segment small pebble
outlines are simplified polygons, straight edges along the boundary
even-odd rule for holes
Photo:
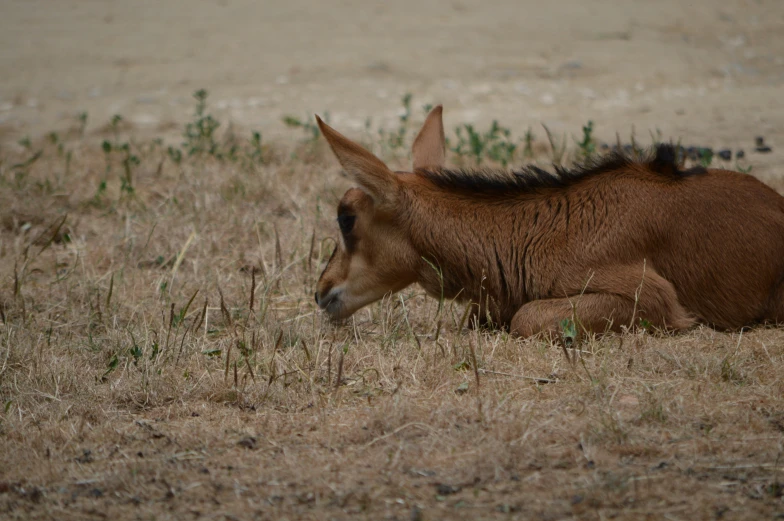
[[[85,464],[90,463],[94,460],[93,459],[91,451],[92,450],[87,449],[83,450],[83,454],[75,459],[78,463],[82,463]]]
[[[736,151],[736,156],[735,154],[736,159],[744,158],[745,156],[745,151],[742,149],[740,149]]]
[[[237,445],[251,450],[257,448],[257,441],[255,437],[249,436],[244,438],[237,442]]]
[[[717,155],[723,160],[728,161],[732,158],[732,154],[731,150],[727,149],[721,149],[723,150],[719,150]]]
[[[26,496],[32,501],[35,503],[39,503],[43,497],[43,493],[41,489],[37,487],[33,487]]]
[[[436,485],[436,488],[438,495],[444,496],[448,495],[455,494],[461,491],[461,487],[446,484],[440,483]]]
[[[758,147],[764,146],[764,143],[765,141],[763,136],[759,136],[755,137],[755,145]]]
[[[766,145],[760,145],[762,146],[757,146],[755,149],[756,152],[761,153],[768,153],[772,151],[772,148]]]

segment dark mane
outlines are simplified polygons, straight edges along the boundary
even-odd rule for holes
[[[661,144],[635,158],[621,149],[602,156],[596,156],[575,167],[569,168],[554,166],[554,172],[549,172],[533,165],[529,165],[520,170],[510,171],[487,169],[472,170],[458,169],[418,170],[418,174],[423,176],[440,188],[480,195],[500,195],[506,193],[532,192],[540,189],[563,188],[583,179],[636,166],[642,166],[652,172],[668,178],[678,179],[706,172],[705,168],[697,167],[682,171],[679,164],[675,146],[667,144]]]

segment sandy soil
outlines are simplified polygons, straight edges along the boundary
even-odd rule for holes
[[[188,118],[193,108],[191,93],[200,87],[210,90],[212,106],[223,120],[261,130],[266,137],[292,134],[281,122],[282,115],[328,111],[339,128],[359,130],[368,117],[379,123],[391,122],[400,108],[399,97],[410,91],[418,102],[444,102],[447,126],[498,119],[519,132],[545,121],[553,130],[579,133],[580,125],[591,119],[597,122],[597,135],[609,140],[634,128],[643,136],[656,127],[666,136],[707,145],[751,148],[754,136],[764,135],[775,151],[760,162],[771,164],[784,137],[784,104],[780,103],[784,78],[784,4],[777,0],[610,1],[563,0],[549,3],[509,1],[475,2],[462,0],[431,2],[304,1],[262,2],[247,0],[88,1],[84,0],[5,0],[0,9],[0,138],[6,141],[69,127],[78,112],[88,111],[90,129],[98,128],[117,112],[144,129],[159,133]]]

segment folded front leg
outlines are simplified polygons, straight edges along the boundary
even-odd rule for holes
[[[618,266],[594,271],[582,290],[570,288],[573,293],[565,297],[535,300],[527,303],[518,310],[511,322],[511,332],[524,338],[542,332],[556,333],[564,319],[574,319],[580,329],[593,333],[603,333],[609,331],[620,331],[623,326],[629,327],[637,324],[642,318],[658,329],[679,330],[692,326],[695,321],[678,301],[676,292],[672,285],[650,268],[640,266]]]

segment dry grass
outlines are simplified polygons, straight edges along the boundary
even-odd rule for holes
[[[265,150],[266,164],[224,161],[194,155],[175,165],[161,145],[131,145],[141,162],[133,167],[132,190],[122,189],[122,154],[113,154],[108,175],[104,154],[93,139],[73,138],[61,152],[49,141],[32,144],[30,150],[3,150],[0,160],[0,516],[6,519],[224,519],[566,519],[762,519],[783,513],[784,331],[773,329],[726,335],[702,328],[674,338],[638,333],[587,341],[567,358],[562,348],[537,340],[515,340],[502,333],[457,331],[463,309],[447,301],[439,314],[439,304],[414,287],[358,313],[351,321],[336,328],[323,320],[313,302],[314,283],[332,246],[334,205],[347,184],[322,148],[300,147],[284,152]],[[39,148],[43,155],[29,166],[22,164]]]

